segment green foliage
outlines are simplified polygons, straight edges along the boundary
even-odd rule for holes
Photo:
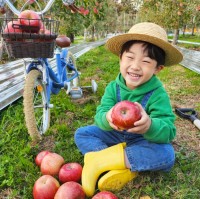
[[[89,85],[91,79],[95,79],[98,84],[98,90],[96,94],[93,94],[90,89],[85,90],[84,98],[80,100],[74,101],[69,98],[63,90],[57,95],[52,96],[52,102],[54,107],[51,111],[51,125],[47,133],[43,136],[43,140],[35,146],[31,146],[29,137],[24,122],[22,99],[0,112],[0,198],[19,198],[28,199],[32,198],[32,190],[34,182],[41,174],[34,162],[35,155],[42,150],[47,149],[62,155],[67,163],[73,161],[80,162],[83,166],[83,157],[77,148],[74,142],[74,133],[76,129],[84,125],[92,124],[94,120],[94,114],[104,92],[105,87],[110,81],[115,79],[119,71],[119,64],[118,57],[113,55],[102,46],[88,52],[84,55],[77,59],[77,66],[81,73],[81,85]],[[189,199],[198,198],[200,194],[200,158],[198,152],[198,147],[192,148],[188,145],[192,140],[185,142],[181,139],[176,139],[173,144],[176,148],[176,164],[170,173],[154,172],[144,172],[140,173],[136,180],[132,181],[122,190],[116,194],[120,199],[131,198],[136,199],[148,194],[152,199],[160,198],[165,199]],[[199,87],[200,82],[199,75],[180,66],[166,68],[159,74],[159,78],[163,81],[173,101],[181,101],[183,105],[187,103],[186,98],[191,97],[191,99],[200,92]],[[181,134],[187,136],[190,129],[185,121]],[[200,112],[200,103],[196,101],[198,109]],[[196,135],[200,135],[198,131],[193,130]],[[182,122],[179,118],[178,123]]]
[[[186,25],[193,24],[194,17],[195,18],[199,16],[199,12],[196,11],[196,8],[200,1],[196,0],[189,0],[191,1],[185,0],[178,0],[174,1],[168,0],[162,1],[164,0],[145,0],[144,3],[138,13],[142,21],[151,21],[163,26],[164,27],[171,29],[181,28]]]

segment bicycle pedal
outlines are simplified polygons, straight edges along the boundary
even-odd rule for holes
[[[82,98],[83,94],[82,89],[79,87],[72,87],[69,93],[70,94],[72,99],[78,99]]]

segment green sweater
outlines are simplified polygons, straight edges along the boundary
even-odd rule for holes
[[[117,102],[117,97],[116,84],[119,84],[120,90],[121,100],[127,100],[140,103],[145,94],[151,90],[156,89],[151,96],[148,101],[146,105],[146,112],[150,117],[152,122],[150,127],[147,132],[143,135],[146,140],[157,143],[168,143],[173,140],[176,135],[176,129],[174,124],[175,116],[172,110],[169,97],[160,80],[156,76],[152,76],[152,77],[149,81],[145,83],[133,90],[130,89],[126,86],[125,81],[121,74],[119,74],[116,79],[108,84],[106,88],[100,104],[97,108],[97,111],[95,117],[95,124],[104,130],[108,131],[112,130],[106,118],[106,114]]]

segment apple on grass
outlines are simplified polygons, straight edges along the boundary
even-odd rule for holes
[[[109,191],[102,191],[98,193],[91,198],[93,199],[118,199],[118,197],[116,195]]]
[[[40,166],[43,159],[46,155],[50,153],[49,151],[45,150],[43,151],[42,151],[39,153],[37,155],[35,159],[35,162],[37,166]]]
[[[63,183],[65,182],[72,181],[79,182],[81,178],[82,172],[82,167],[79,163],[73,162],[69,163],[67,163],[63,165],[60,169],[58,177],[59,177],[59,181]]]
[[[50,175],[54,176],[58,175],[59,171],[61,167],[64,163],[65,162],[63,157],[60,155],[56,153],[50,153],[46,155],[45,155],[41,163],[40,168],[42,174],[45,175]]]
[[[141,119],[141,114],[139,106],[135,103],[127,100],[123,100],[125,101],[118,102],[113,108],[112,112],[111,117],[113,121],[113,124],[122,130],[126,130],[134,127],[134,123],[140,119]]]
[[[71,181],[70,182],[66,182],[60,186],[58,190],[55,195],[54,199],[85,199],[85,195],[84,191],[82,187],[79,183]]]
[[[36,199],[54,199],[54,197],[56,193],[60,186],[59,182],[53,177],[49,175],[44,175],[39,178],[38,179],[35,183],[33,189],[33,198]]]
[[[41,19],[40,17],[35,11],[31,10],[25,10],[21,12],[18,17],[21,24],[22,26],[23,24],[26,28],[25,27],[24,31],[29,32],[38,33],[40,29],[41,23]],[[31,27],[31,28],[28,27],[32,26]]]

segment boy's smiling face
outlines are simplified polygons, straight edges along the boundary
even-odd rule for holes
[[[144,43],[136,43],[132,45],[128,51],[124,51],[120,59],[120,71],[122,75],[125,80],[127,87],[131,89],[134,89],[142,84],[146,82],[155,74],[156,74],[162,70],[164,66],[160,65],[161,66],[157,66],[157,61],[149,57],[147,51],[144,51],[145,48]]]

